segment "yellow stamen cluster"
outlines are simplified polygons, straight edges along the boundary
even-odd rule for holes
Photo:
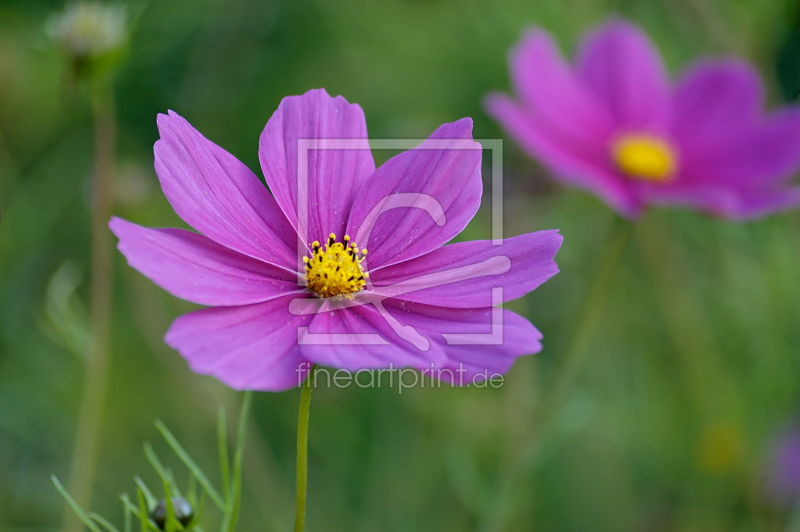
[[[638,134],[622,136],[615,141],[612,148],[613,157],[618,167],[630,177],[652,182],[663,182],[670,179],[674,174],[677,163],[677,157],[673,148],[666,142],[656,137]]]
[[[350,237],[345,235],[344,242],[336,242],[336,234],[330,233],[324,251],[318,241],[312,242],[312,256],[304,258],[307,287],[321,297],[327,298],[341,295],[352,297],[348,295],[363,289],[366,284],[365,280],[368,276],[363,270],[361,264],[367,253],[366,249],[359,250],[355,243],[350,243]]]

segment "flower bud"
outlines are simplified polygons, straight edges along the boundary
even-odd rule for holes
[[[114,63],[126,47],[128,40],[128,31],[126,23],[126,7],[121,4],[106,4],[99,2],[79,2],[68,5],[64,13],[56,15],[48,22],[47,31],[50,36],[64,51],[68,55],[79,70],[84,70],[87,66],[91,71],[98,68],[98,64]]]
[[[172,498],[172,504],[174,509],[175,517],[182,525],[186,526],[191,520],[193,516],[193,509],[189,502],[181,497]],[[152,519],[161,530],[165,529],[167,514],[166,499],[161,499],[158,504],[151,514]]]

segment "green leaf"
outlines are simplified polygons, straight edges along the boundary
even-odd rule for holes
[[[91,512],[88,514],[91,519],[95,521],[101,525],[109,532],[120,532],[114,525],[98,514]]]
[[[152,448],[149,443],[145,443],[144,446],[145,453],[148,460],[156,471],[161,480],[168,483],[172,491],[176,496],[180,496],[180,492],[175,483],[174,478],[171,472],[163,466],[159,459]]]
[[[189,530],[193,530],[197,532],[202,532],[202,528],[198,524],[205,507],[206,499],[206,494],[204,491],[201,496],[200,502],[194,515],[191,521],[187,524],[186,529]]]
[[[233,532],[237,521],[239,508],[241,500],[241,477],[247,425],[252,398],[252,391],[245,391],[240,414],[237,436],[237,443],[234,458],[233,479],[232,484],[230,489],[231,495],[228,500],[222,525],[221,532]]]
[[[158,500],[154,497],[152,493],[143,481],[137,475],[134,479],[137,485],[141,489],[146,500],[147,505],[148,509],[153,509],[158,504]]]
[[[188,480],[188,490],[186,499],[192,507],[196,507],[197,499],[197,482],[195,476],[189,471]]]
[[[123,500],[124,516],[124,532],[131,532],[131,511],[129,507],[125,504],[125,500]],[[125,494],[125,499],[127,499],[127,494]]]
[[[163,466],[149,443],[144,443],[144,451],[146,456],[148,460],[159,476],[163,480],[167,480],[168,476],[166,470]]]
[[[67,261],[58,268],[51,277],[46,288],[44,316],[36,320],[39,327],[50,339],[80,360],[84,361],[90,349],[91,341],[89,322],[89,316],[77,295],[77,291],[82,281],[82,274],[78,265],[72,261]]]
[[[135,506],[130,499],[127,494],[123,494],[119,496],[127,510],[128,509],[132,514],[137,516],[137,518],[141,520],[141,514],[140,509]],[[147,517],[147,510],[145,507],[146,526],[154,532],[161,532],[155,523]],[[138,493],[142,490],[137,490]]]
[[[183,448],[165,425],[160,420],[156,420],[155,425],[181,460],[187,466],[197,479],[209,496],[220,509],[224,509],[226,505],[222,498],[213,486],[207,477]]]
[[[171,492],[174,497],[182,497],[181,491],[179,489],[172,470],[168,468],[166,471],[168,478]]]
[[[147,532],[149,520],[148,514],[147,510],[145,506],[145,502],[143,494],[141,490],[137,488],[137,492],[139,503],[139,515],[141,526],[141,532]]]
[[[173,495],[170,489],[169,483],[165,481],[164,483],[165,499],[166,513],[165,528],[165,532],[179,532],[184,530],[183,526],[177,519],[175,513],[173,501],[172,502]]]
[[[79,506],[69,494],[57,478],[53,475],[51,478],[56,488],[69,505],[85,525],[93,532],[102,532],[102,531]]]

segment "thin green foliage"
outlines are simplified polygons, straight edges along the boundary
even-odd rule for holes
[[[209,496],[221,510],[225,509],[226,503],[213,486],[207,477],[188,454],[169,430],[160,420],[156,420],[155,424],[173,450],[194,475],[202,486]]]
[[[236,448],[234,458],[233,480],[229,491],[231,492],[228,498],[225,514],[220,531],[222,532],[233,532],[237,521],[239,508],[241,500],[241,477],[246,435],[247,422],[252,399],[252,391],[245,391],[241,409],[238,428]]]
[[[105,528],[109,532],[119,532],[119,530],[111,523],[100,515],[93,512],[91,512],[88,514],[91,519],[95,521]]]
[[[139,508],[133,504],[133,503],[127,495],[128,494],[124,494],[119,497],[123,501],[123,506],[139,519],[141,520],[141,513]],[[146,521],[146,527],[155,532],[161,532],[157,526],[152,520],[147,517]],[[145,517],[148,513],[147,508],[145,502]]]
[[[72,498],[57,478],[53,475],[51,478],[56,488],[83,523],[93,532],[103,532],[101,530]]]
[[[50,339],[83,362],[91,344],[91,338],[89,320],[89,315],[77,294],[79,288],[82,282],[82,274],[78,265],[72,261],[67,261],[55,271],[48,282],[45,294],[45,306],[43,310],[43,316],[36,319],[38,326]]]
[[[197,503],[197,482],[195,476],[190,472],[188,476],[188,488],[186,498],[192,507],[195,507]]]
[[[205,492],[202,492],[201,497],[199,503],[195,508],[196,510],[192,519],[187,525],[186,528],[188,530],[194,530],[197,532],[203,532],[203,529],[199,526],[199,522],[205,508],[206,501],[207,497]]]
[[[180,492],[175,483],[174,478],[171,472],[163,466],[161,462],[149,443],[145,443],[144,446],[145,453],[147,458],[161,479],[169,484],[171,490],[176,496],[180,496]]]
[[[135,482],[139,487],[142,491],[146,501],[148,509],[152,509],[157,505],[158,501],[140,477],[137,476],[133,478]]]
[[[147,532],[149,520],[148,514],[143,494],[141,490],[137,488],[137,492],[139,503],[139,515],[141,526],[141,532]]]
[[[183,497],[183,496],[178,486],[173,473],[171,469],[168,468],[166,471],[169,484],[171,488],[171,491],[174,497]]]
[[[179,532],[184,530],[183,526],[177,519],[173,502],[173,494],[170,489],[169,483],[165,481],[164,484],[165,497],[166,515],[165,526],[164,528],[165,532]]]
[[[124,510],[124,532],[131,532],[131,525],[132,527],[131,518],[131,511],[128,506],[123,504]],[[125,495],[126,500],[128,495]]]
[[[169,478],[167,474],[166,469],[162,464],[149,443],[145,443],[143,446],[145,454],[149,462],[156,472],[161,479],[165,480]]]
[[[231,471],[228,450],[224,409],[220,409],[218,419],[218,443],[224,498],[217,491],[206,476],[163,423],[157,419],[155,424],[174,451],[189,470],[187,500],[194,510],[192,518],[185,526],[177,519],[173,498],[181,496],[172,471],[165,467],[149,443],[145,443],[143,447],[147,459],[162,481],[165,495],[166,518],[164,532],[204,531],[199,525],[208,497],[223,511],[221,532],[233,532],[237,521],[241,498],[241,485],[244,449],[246,437],[246,428],[251,402],[251,395],[248,391],[244,397],[239,420],[236,447]],[[136,476],[138,506],[125,494],[120,495],[124,513],[124,532],[132,532],[132,516],[136,516],[140,522],[142,532],[162,532],[149,513],[158,506],[158,500],[152,491],[140,477]],[[100,515],[83,511],[69,495],[56,477],[52,477],[54,485],[84,524],[93,532],[119,532],[118,528]],[[198,502],[198,483],[201,488]]]

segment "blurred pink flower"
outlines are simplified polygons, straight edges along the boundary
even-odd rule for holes
[[[766,487],[769,498],[778,503],[791,505],[800,499],[800,426],[794,425],[783,432],[775,443],[766,477]]]
[[[155,146],[155,166],[163,191],[179,216],[201,234],[178,229],[148,229],[115,217],[109,223],[129,264],[177,297],[212,307],[176,318],[164,340],[184,356],[194,371],[215,376],[232,388],[279,391],[299,385],[298,372],[313,362],[353,371],[368,368],[463,368],[463,377],[508,371],[516,357],[541,351],[541,335],[525,318],[495,307],[494,287],[502,287],[502,302],[523,296],[559,271],[553,259],[563,240],[554,230],[513,237],[496,246],[489,240],[443,245],[461,232],[477,211],[481,198],[480,145],[472,141],[470,118],[440,126],[422,146],[396,156],[377,169],[365,140],[359,149],[309,150],[305,186],[298,165],[298,139],[368,139],[362,108],[318,89],[301,96],[285,97],[260,136],[259,156],[269,189],[241,162],[208,140],[174,112],[158,117],[160,139]],[[465,335],[491,331],[499,312],[503,322],[499,342],[481,345],[448,341],[446,334]],[[374,341],[347,346],[338,341],[302,342],[305,333],[328,339],[335,335],[366,335]],[[412,197],[426,198],[437,214],[403,202]],[[370,247],[369,257],[358,245]]]
[[[518,100],[499,94],[490,94],[484,102],[488,111],[524,149],[547,165],[562,182],[591,191],[624,216],[637,217],[645,205],[680,205],[731,218],[752,218],[800,205],[800,188],[788,184],[800,165],[800,109],[794,107],[763,115],[764,92],[756,70],[736,58],[705,60],[693,66],[672,86],[657,50],[639,28],[617,19],[603,25],[588,35],[579,49],[574,67],[565,62],[549,34],[540,29],[528,31],[510,55],[511,81]]]

